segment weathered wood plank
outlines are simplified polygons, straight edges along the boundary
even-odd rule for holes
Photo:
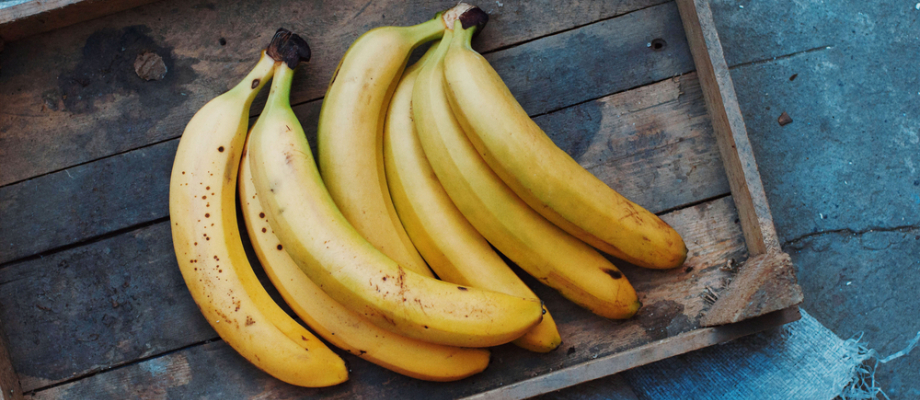
[[[0,263],[17,259],[163,217],[168,215],[168,182],[178,140],[173,140],[16,184],[0,187]]]
[[[798,320],[800,316],[798,309],[787,309],[736,324],[715,328],[699,329],[657,342],[648,344],[599,359],[590,361],[508,386],[464,398],[466,400],[484,400],[489,399],[514,400],[526,398],[545,391],[569,387],[590,379],[594,379],[625,370],[637,365],[641,365],[675,356],[716,344],[725,342],[773,327]]]
[[[503,51],[487,54],[486,58],[502,77],[515,97],[530,115],[541,114],[590,99],[644,85],[695,70],[675,4],[666,3],[517,46]],[[661,48],[650,47],[651,41],[659,40],[664,44]]]
[[[0,320],[0,400],[19,400],[23,399],[23,392],[20,385],[19,378],[13,368],[8,348],[9,344],[3,333],[3,324]]]
[[[9,349],[14,368],[19,375],[23,391],[28,391],[84,374],[216,337],[189,294],[176,263],[168,221],[153,226],[126,233],[94,243],[0,269],[0,316],[10,345]]]
[[[359,4],[348,2],[293,3],[280,1],[203,3],[166,0],[60,30],[8,44],[0,63],[0,91],[5,99],[0,121],[0,156],[6,161],[0,172],[0,186],[179,136],[190,116],[208,100],[232,86],[257,59],[257,49],[264,47],[277,26],[283,26],[303,34],[314,49],[314,58],[295,79],[292,98],[295,103],[321,98],[341,55],[358,35],[373,27],[387,24],[404,25],[423,21],[437,11],[455,4],[442,0],[421,4],[393,1]],[[673,4],[666,3],[593,25],[527,43],[490,57],[528,110],[543,113],[566,104],[579,92],[596,97],[693,70]],[[549,1],[513,3],[495,9],[497,16],[476,44],[484,52],[656,4],[661,0],[631,0],[615,6],[578,1],[560,3]],[[145,82],[134,75],[133,58],[142,51],[152,51],[163,57],[169,71],[163,80]],[[646,41],[667,35],[667,50],[657,52],[645,47]],[[643,72],[607,74],[607,69]],[[566,12],[531,12],[536,9],[562,10]],[[616,32],[630,32],[626,42]],[[679,70],[664,70],[677,64]],[[587,75],[579,71],[597,71]]]
[[[537,117],[535,121],[548,132],[556,143],[590,171],[624,195],[655,213],[728,193],[728,187],[698,82],[693,73],[609,96]],[[169,174],[178,140],[170,141],[27,181],[0,188],[0,264],[166,216]],[[295,110],[311,143],[315,145],[316,129],[321,100],[295,106]]]
[[[41,0],[39,1],[30,1],[0,10],[0,41],[8,42],[71,25],[77,23],[115,13],[158,0]]]
[[[702,326],[713,326],[738,322],[767,313],[795,306],[803,302],[803,292],[796,279],[795,270],[789,255],[781,252],[771,252],[751,257],[739,267],[740,271],[727,288],[719,294],[719,298],[701,321]]]
[[[532,400],[639,400],[629,383],[621,374],[611,376],[579,384],[579,385],[560,390],[549,392],[532,398]]]
[[[727,274],[718,268],[726,259],[741,257],[745,251],[731,198],[723,198],[666,214],[664,218],[686,237],[692,255],[685,268],[668,271],[653,271],[625,265],[621,268],[640,293],[640,299],[647,304],[635,318],[625,321],[613,321],[598,317],[580,308],[530,277],[522,276],[555,315],[564,343],[558,350],[547,354],[530,353],[511,345],[494,347],[491,366],[481,374],[455,383],[434,383],[417,381],[403,377],[346,354],[352,378],[346,384],[326,389],[303,389],[282,383],[256,369],[222,342],[190,347],[173,353],[102,373],[36,393],[36,398],[85,398],[90,394],[96,397],[121,398],[168,395],[177,398],[196,398],[206,395],[221,398],[387,398],[434,399],[462,397],[497,388],[557,370],[574,366],[698,329],[701,311],[708,306],[702,294],[708,288],[719,289]],[[642,353],[630,355],[632,362],[642,362]],[[184,291],[183,287],[171,287],[177,291]]]
[[[722,49],[712,16],[708,1],[702,0],[676,0],[696,67],[719,146],[733,195],[736,200],[744,233],[750,253],[756,255],[781,250],[766,197],[731,78],[730,72],[723,56]]]

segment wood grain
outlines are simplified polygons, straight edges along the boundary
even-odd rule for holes
[[[351,379],[347,383],[328,389],[305,389],[284,384],[259,371],[222,342],[197,345],[38,392],[34,398],[84,398],[88,396],[114,398],[153,397],[168,395],[177,398],[197,398],[206,394],[215,398],[323,398],[327,399],[366,398],[443,399],[468,396],[613,355],[693,331],[691,335],[698,333],[700,313],[708,306],[702,294],[708,286],[718,289],[727,274],[717,267],[728,258],[742,256],[745,251],[731,198],[726,197],[685,209],[669,213],[663,217],[688,239],[688,245],[694,256],[685,268],[668,271],[649,271],[626,265],[621,268],[640,293],[645,306],[635,318],[625,321],[613,321],[598,317],[578,307],[528,276],[522,276],[555,315],[564,343],[560,348],[548,354],[530,353],[510,344],[494,348],[490,367],[482,374],[454,383],[429,383],[403,377],[347,354],[342,354],[349,366]],[[650,358],[641,350],[629,354],[631,363],[641,363]],[[694,348],[710,344],[710,338],[692,340]],[[658,357],[669,350],[663,349],[652,353]],[[185,334],[196,333],[183,326]],[[185,291],[184,287],[174,287],[175,291]]]
[[[699,329],[654,343],[645,345],[619,353],[537,377],[511,385],[464,398],[466,400],[484,400],[489,399],[514,400],[527,398],[551,390],[556,390],[578,384],[586,380],[595,379],[626,370],[636,365],[643,365],[716,344],[725,342],[769,328],[798,320],[800,316],[798,310],[793,308],[779,311],[733,325],[716,328]]]
[[[85,240],[117,230],[168,216],[168,182],[178,140],[173,140],[38,178],[0,188],[0,263],[26,257],[51,249]]]
[[[749,258],[740,268],[740,272],[720,295],[718,299],[701,321],[702,326],[713,326],[734,323],[774,311],[799,305],[803,300],[803,292],[797,282],[794,268],[789,254],[778,252],[772,252]]]
[[[0,40],[9,42],[17,40],[33,35],[49,31],[132,8],[158,0],[34,0],[0,10]]]
[[[0,400],[19,400],[23,399],[23,392],[21,388],[18,376],[13,368],[8,348],[9,344],[2,332],[0,332]],[[0,320],[0,331],[3,327],[3,324]]]
[[[724,58],[721,45],[707,0],[676,0],[690,46],[721,153],[733,195],[736,201],[749,251],[752,255],[764,254],[771,251],[781,251],[769,207],[734,89],[729,70]]]
[[[25,392],[64,380],[217,337],[205,320],[189,294],[176,263],[169,226],[166,222],[37,259],[9,266],[0,270],[0,318],[4,321],[11,359]]]
[[[454,6],[455,2],[442,0],[419,3],[393,0],[363,3],[266,1],[220,2],[165,0],[49,33],[8,44],[0,61],[0,90],[5,100],[0,116],[0,153],[5,165],[0,171],[0,186],[178,137],[189,119],[204,103],[229,88],[251,68],[278,25],[302,34],[314,50],[313,58],[296,76],[291,97],[295,104],[321,98],[337,64],[351,42],[370,28],[382,25],[407,25],[424,21],[436,11]],[[489,56],[527,110],[538,113],[656,81],[694,69],[673,2],[657,5],[661,0],[634,0],[604,5],[586,1],[557,2],[545,0],[530,2],[509,1],[494,10],[497,16],[476,44],[481,51],[506,48]],[[142,81],[133,70],[135,55],[146,50],[162,56],[169,72],[161,81]],[[663,36],[671,44],[666,51],[651,51],[645,42]],[[609,70],[630,71],[629,65],[643,65],[637,72],[600,73]],[[544,36],[576,27],[560,35]],[[540,8],[561,13],[531,11]],[[253,112],[260,110],[258,98]],[[621,18],[611,17],[633,11]]]
[[[594,100],[537,117],[535,121],[550,134],[554,141],[590,171],[625,196],[656,213],[728,193],[728,187],[697,77],[693,73]],[[168,216],[168,180],[178,139],[165,142],[30,180],[0,188],[0,263],[22,258]],[[316,130],[321,100],[295,106],[295,112],[303,125],[309,141],[315,146]]]
[[[602,399],[607,400],[639,400],[629,383],[622,375],[612,375],[607,377],[586,382],[565,389],[549,392],[532,398],[532,400],[589,400],[594,399],[598,400]]]

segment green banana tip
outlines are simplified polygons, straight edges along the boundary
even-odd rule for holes
[[[284,28],[279,28],[274,35],[266,51],[268,56],[277,61],[282,61],[288,65],[291,69],[295,68],[300,61],[309,61],[311,57],[311,51],[306,41],[301,37]]]

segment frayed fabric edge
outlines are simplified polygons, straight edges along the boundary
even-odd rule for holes
[[[876,351],[868,347],[866,343],[862,342],[863,332],[843,342],[847,356],[856,362],[851,375],[851,379],[843,388],[839,398],[846,400],[861,400],[878,399],[880,394],[884,399],[891,400],[875,380],[875,375],[879,364],[884,364],[909,354],[920,342],[920,332],[910,341],[907,347],[880,360]]]

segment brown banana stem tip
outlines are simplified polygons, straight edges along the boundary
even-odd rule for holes
[[[461,2],[456,6],[444,12],[442,17],[447,29],[453,29],[455,21],[459,20],[464,30],[474,27],[476,28],[474,35],[479,33],[483,29],[487,23],[489,18],[488,14],[480,8],[476,6]]]
[[[266,54],[273,59],[277,61],[283,61],[292,69],[296,67],[299,62],[304,61],[309,61],[311,56],[311,51],[306,41],[298,35],[284,28],[279,28],[275,34],[266,50]]]
[[[478,35],[486,25],[489,19],[489,16],[486,12],[479,8],[474,6],[474,7],[461,14],[459,19],[464,30],[474,26],[477,28],[473,35]]]

